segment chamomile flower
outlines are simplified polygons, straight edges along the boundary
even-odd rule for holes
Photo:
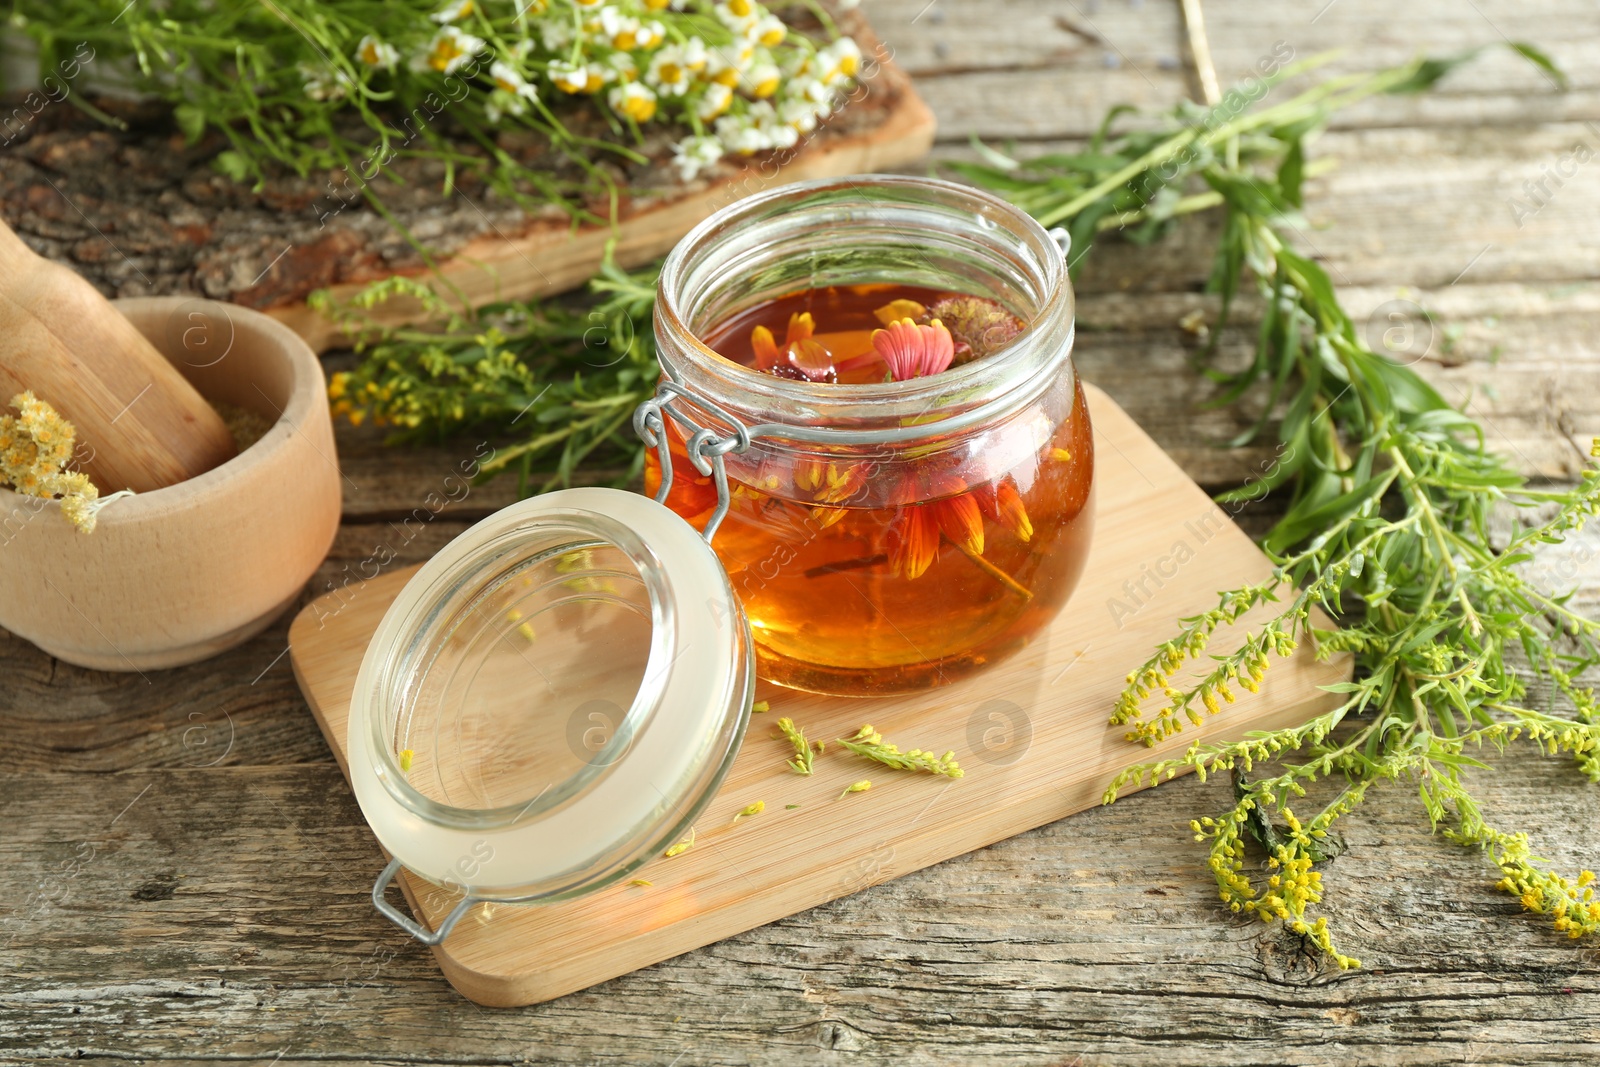
[[[297,68],[303,79],[305,92],[310,99],[318,101],[331,101],[344,98],[348,93],[350,78],[343,71],[305,63],[300,63]]]
[[[449,24],[468,17],[476,11],[476,5],[475,0],[455,0],[430,16],[433,21],[442,24]]]
[[[795,100],[806,100],[813,104],[823,106],[825,110],[833,110],[834,93],[819,78],[804,76],[790,79],[785,89],[785,98]]]
[[[615,7],[608,6],[601,9],[595,30],[613,47],[625,51],[631,51],[644,45],[639,39],[641,28],[640,20],[623,14]]]
[[[673,163],[677,166],[680,176],[684,182],[693,181],[702,171],[716,164],[724,154],[723,144],[715,137],[693,136],[684,139],[673,147]]]
[[[358,44],[355,53],[356,60],[369,67],[382,70],[392,69],[398,61],[399,53],[395,47],[370,34],[363,37]]]
[[[610,71],[607,81],[633,82],[638,78],[637,66],[632,56],[623,52],[612,53],[605,63]]]
[[[485,111],[491,122],[497,122],[503,114],[519,116],[526,113],[528,101],[537,100],[537,89],[525,79],[521,73],[503,61],[497,61],[490,67],[490,77],[495,86],[485,106]]]
[[[565,60],[554,60],[548,64],[547,75],[553,84],[562,91],[571,94],[584,92],[587,84],[587,70],[585,65],[572,63]]]
[[[740,76],[739,87],[748,94],[758,99],[765,99],[774,95],[781,85],[782,77],[778,67],[769,61],[762,61],[754,64]]]
[[[441,28],[429,43],[413,56],[411,67],[419,71],[431,71],[442,74],[453,74],[484,49],[486,41],[448,25]]]
[[[561,60],[555,60],[548,65],[547,74],[551,81],[560,90],[569,94],[594,93],[604,86],[609,79],[607,69],[597,64],[577,64]]]
[[[752,46],[737,42],[729,44],[715,47],[710,50],[704,73],[709,80],[734,88],[738,85],[741,75],[754,61],[754,50]]]
[[[819,109],[819,105],[813,101],[801,97],[787,99],[778,106],[778,113],[780,120],[801,134],[809,134],[815,131],[820,117],[830,109]]]
[[[860,70],[861,52],[856,42],[851,37],[842,37],[817,53],[821,81],[830,84],[836,81],[855,77]]]
[[[721,22],[736,34],[745,34],[756,24],[765,13],[753,0],[726,0],[714,6],[714,13]]]
[[[686,92],[693,80],[693,73],[686,60],[683,49],[677,46],[668,46],[655,51],[645,77],[649,85],[661,96],[679,96]]]
[[[772,119],[767,120],[758,127],[766,140],[767,148],[781,150],[792,148],[799,143],[799,131],[792,125],[779,121],[775,114]]]
[[[709,60],[709,51],[701,37],[695,36],[688,39],[682,46],[683,63],[692,71],[699,73],[705,69]]]
[[[614,111],[638,124],[646,123],[655,116],[658,105],[656,96],[649,88],[636,82],[631,82],[612,89],[608,95],[608,102]]]
[[[502,61],[497,61],[490,66],[489,75],[496,88],[510,95],[529,100],[537,99],[537,90],[517,69]]]
[[[772,138],[776,115],[771,105],[765,101],[756,101],[741,115],[724,116],[716,121],[715,128],[716,134],[729,151],[742,155],[749,155],[776,147]]]
[[[665,28],[661,22],[654,20],[641,25],[637,34],[637,47],[645,49],[654,48],[663,42],[666,35]]]
[[[725,85],[718,83],[711,83],[706,88],[696,106],[696,114],[703,121],[710,121],[724,114],[732,103],[733,91]]]
[[[753,23],[747,33],[749,38],[768,48],[776,47],[784,41],[787,35],[787,28],[783,22],[775,16],[768,14]]]
[[[539,30],[542,42],[547,51],[560,53],[573,43],[573,28],[569,21],[562,19],[544,19],[539,21]]]

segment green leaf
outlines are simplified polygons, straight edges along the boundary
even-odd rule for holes
[[[199,107],[188,104],[180,104],[174,110],[174,119],[180,130],[184,135],[187,142],[192,144],[198,141],[203,134],[206,124],[206,115]]]
[[[1303,208],[1302,189],[1305,165],[1303,139],[1295,136],[1278,170],[1278,184],[1282,192],[1284,200],[1296,208]]]
[[[252,172],[251,165],[245,157],[239,153],[232,150],[220,152],[213,160],[213,166],[219,171],[235,181],[242,182],[251,176]]]
[[[1551,76],[1560,90],[1566,90],[1569,85],[1566,75],[1547,54],[1532,44],[1524,41],[1510,41],[1507,46]]]
[[[1315,507],[1302,511],[1297,509],[1286,516],[1270,534],[1263,545],[1271,552],[1281,552],[1315,533],[1332,527],[1382,492],[1393,480],[1393,474],[1385,473],[1375,476],[1353,489]]]

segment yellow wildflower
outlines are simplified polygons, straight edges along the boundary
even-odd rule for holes
[[[64,469],[72,456],[76,441],[76,429],[50,405],[30,392],[24,392],[12,398],[12,405],[20,412],[19,416],[0,415],[0,484],[8,484],[19,494],[47,499],[59,499],[63,516],[82,533],[91,533],[95,527],[98,513],[107,503],[133,494],[127,489],[102,499],[86,474]]]
[[[608,102],[614,111],[636,123],[642,124],[648,122],[655,116],[657,109],[657,97],[649,88],[635,82],[614,88],[608,96]]]

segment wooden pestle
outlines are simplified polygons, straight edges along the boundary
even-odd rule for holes
[[[219,415],[170,362],[95,289],[70,269],[40,257],[0,220],[0,407],[9,410],[10,398],[28,389],[52,406],[77,429],[80,468],[104,495],[124,489],[146,492],[188,480],[231,458],[236,451],[231,434]]]

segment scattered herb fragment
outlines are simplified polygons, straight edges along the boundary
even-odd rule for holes
[[[802,807],[798,804],[789,804],[785,806],[787,810],[792,810]]]
[[[687,851],[695,845],[695,829],[691,827],[688,837],[669,847],[663,854],[664,858],[673,858]]]
[[[764,801],[757,801],[748,805],[736,813],[732,821],[735,825],[741,818],[750,817],[762,813],[765,809]]]
[[[635,879],[627,883],[631,886],[644,887],[652,887],[654,883],[651,881],[643,879]]]
[[[765,700],[753,702],[751,709],[753,713],[765,713],[771,710],[769,702]]]
[[[786,762],[786,765],[801,775],[811,775],[815,755],[820,755],[824,750],[824,742],[808,742],[801,730],[794,725],[792,719],[785,717],[778,719],[776,725],[786,739],[792,744],[796,751],[796,757]]]
[[[955,758],[953,751],[947,751],[942,757],[917,748],[903,753],[896,745],[885,742],[881,734],[869,724],[864,726],[851,738],[839,738],[838,742],[852,752],[895,769],[919,771],[955,778],[963,777],[964,773]]]
[[[871,788],[872,784],[870,780],[860,780],[847,787],[840,795],[841,799],[849,794],[865,792]]]
[[[414,750],[409,749],[402,750],[399,756],[399,764],[400,770],[404,773],[409,773],[412,767],[414,758]]]

